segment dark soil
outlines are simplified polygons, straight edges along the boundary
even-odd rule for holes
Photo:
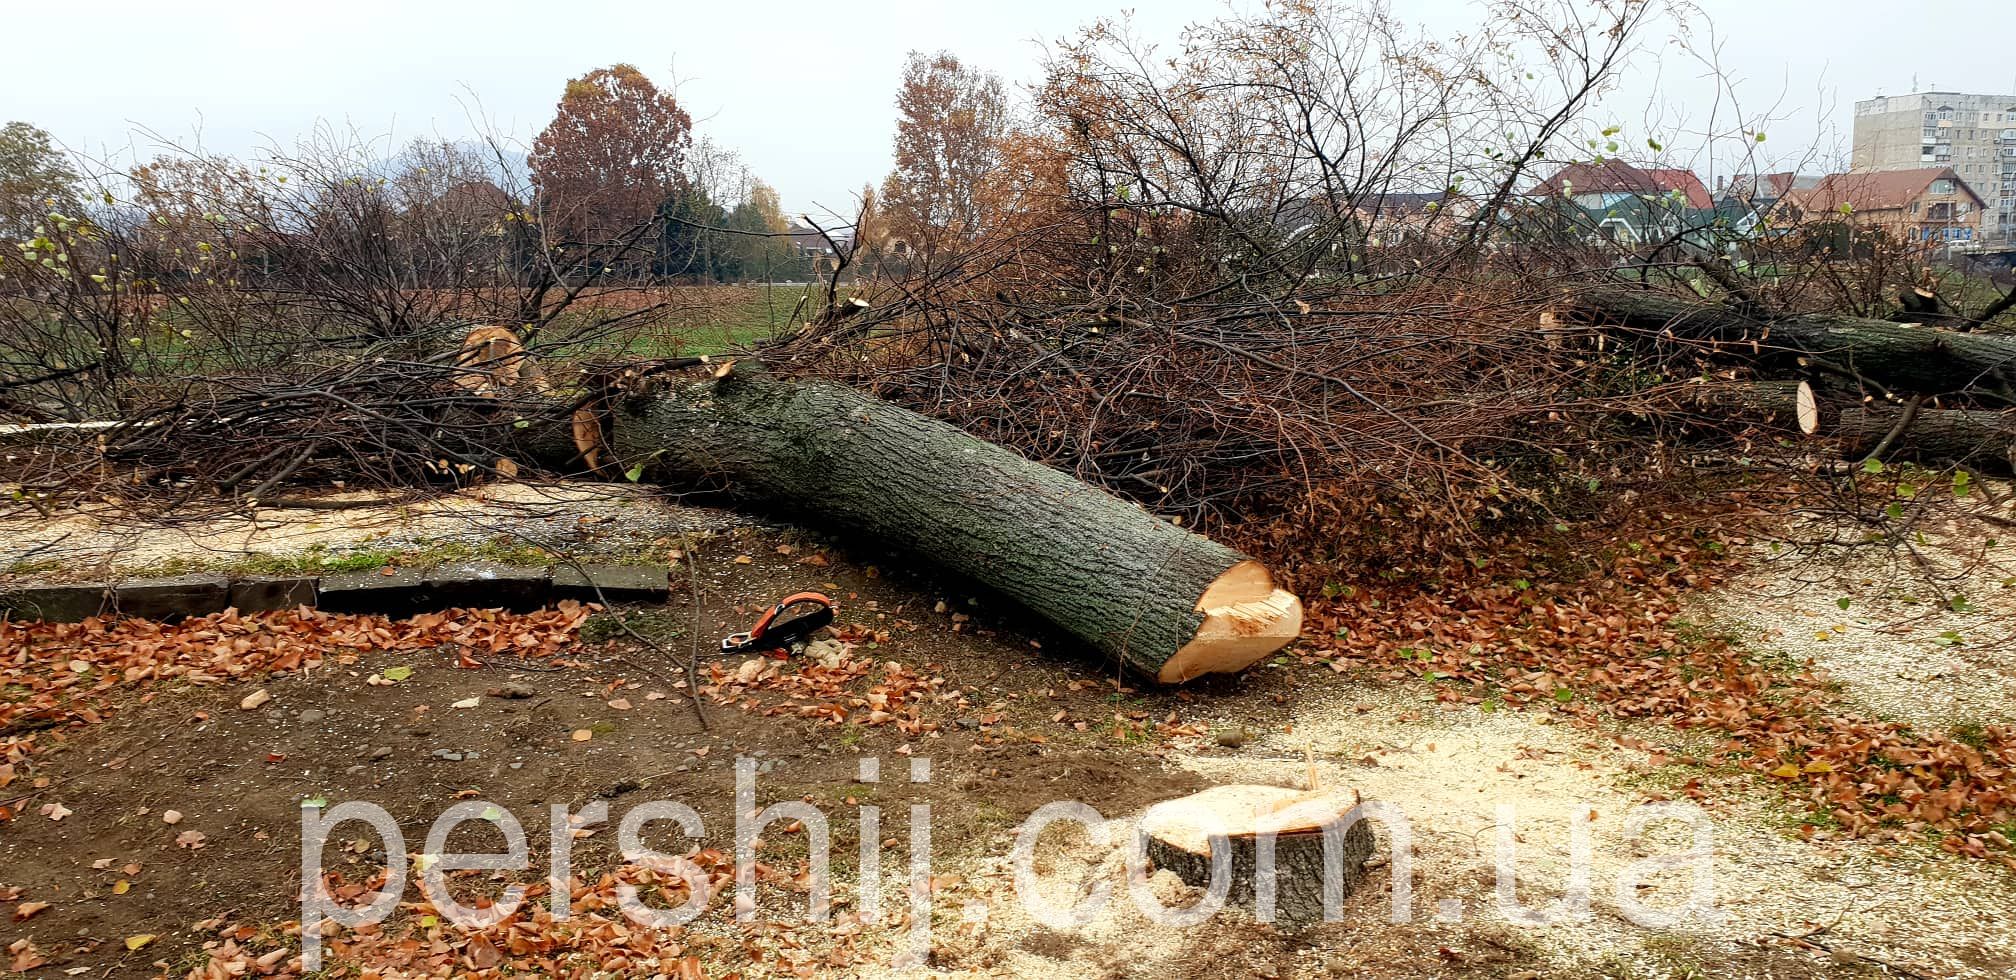
[[[707,821],[706,847],[732,848],[736,757],[759,759],[758,804],[804,798],[829,815],[836,866],[852,865],[858,824],[848,800],[882,806],[884,836],[905,835],[910,804],[932,803],[935,856],[1005,846],[1004,833],[1045,802],[1074,798],[1113,816],[1198,788],[1194,777],[1160,766],[1149,744],[1121,753],[1099,723],[1120,709],[1160,717],[1204,692],[1134,691],[1054,637],[1033,638],[1002,626],[1014,612],[875,562],[774,532],[750,530],[708,542],[699,556],[702,669],[719,637],[746,626],[766,602],[803,588],[824,589],[840,601],[840,623],[862,623],[891,633],[871,654],[945,679],[944,690],[964,692],[970,707],[930,705],[924,716],[940,730],[914,739],[889,726],[838,725],[708,703],[704,730],[676,682],[694,645],[692,593],[680,587],[667,607],[623,610],[633,628],[663,645],[647,651],[613,624],[589,622],[590,643],[571,667],[492,661],[478,669],[456,669],[452,653],[368,654],[360,663],[267,681],[272,700],[253,712],[239,707],[252,685],[167,689],[140,696],[38,758],[39,772],[53,779],[0,834],[0,883],[50,907],[0,930],[6,943],[29,937],[51,962],[38,973],[148,974],[194,966],[210,933],[191,926],[229,912],[234,921],[273,923],[299,918],[303,800],[375,802],[398,819],[408,852],[419,852],[432,819],[459,799],[476,797],[509,811],[524,824],[534,856],[525,881],[544,877],[549,805],[609,801],[610,824],[574,847],[577,875],[612,865],[616,825],[630,805],[659,798],[692,805]],[[327,865],[365,876],[384,859],[374,833],[355,822],[337,829],[324,852]],[[497,848],[495,831],[464,824],[450,847],[474,852]],[[934,764],[928,784],[909,784],[905,747]],[[881,786],[856,783],[862,756],[881,758]],[[413,673],[397,686],[369,686],[365,678],[402,665]],[[73,811],[59,823],[35,814],[46,801]],[[507,684],[531,690],[523,699],[485,696]],[[125,939],[145,933],[159,937],[136,953]],[[176,843],[189,830],[205,835],[199,850]],[[1266,679],[1213,681],[1221,689]],[[169,809],[184,815],[173,827],[162,821]],[[1037,741],[999,733],[1041,732]]]

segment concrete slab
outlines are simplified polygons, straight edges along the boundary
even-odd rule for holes
[[[296,576],[244,576],[233,581],[230,586],[228,604],[242,612],[257,612],[292,609],[300,606],[317,607],[319,578]]]
[[[140,618],[170,620],[190,616],[200,616],[222,611],[228,603],[229,580],[221,574],[199,573],[186,575],[118,582],[113,591],[114,606],[120,615]]]
[[[547,569],[476,562],[443,565],[429,571],[423,579],[424,601],[429,609],[464,608],[502,608],[518,611],[536,609],[548,603],[551,593],[550,575]]]
[[[669,571],[666,567],[595,564],[584,564],[577,566],[557,566],[552,569],[553,599],[571,599],[584,602],[635,603],[646,604],[664,603],[669,597]]]
[[[318,607],[331,612],[375,614],[405,616],[421,610],[425,595],[424,574],[417,569],[395,568],[389,576],[380,570],[339,573],[322,577],[318,587]]]
[[[28,584],[0,587],[0,608],[16,620],[38,620],[50,622],[78,622],[111,609],[111,588],[104,583],[71,583],[67,584]]]

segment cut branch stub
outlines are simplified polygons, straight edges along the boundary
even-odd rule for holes
[[[1692,386],[1690,392],[1694,410],[1715,419],[1742,423],[1767,431],[1808,436],[1816,434],[1822,426],[1821,406],[1810,385],[1800,380],[1782,381],[1749,381],[1706,383]]]
[[[527,394],[550,396],[555,392],[533,354],[525,348],[516,330],[501,325],[478,325],[466,334],[456,361],[456,385],[485,398],[502,398]],[[602,427],[604,409],[600,402],[606,393],[575,411],[571,418],[571,434],[579,457],[591,472],[604,473],[607,455]],[[506,476],[516,476],[517,465],[506,458],[498,468]]]

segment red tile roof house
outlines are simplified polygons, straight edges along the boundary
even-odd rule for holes
[[[1531,197],[1564,198],[1600,217],[1600,232],[1604,238],[1640,242],[1681,233],[1688,224],[1688,215],[1713,211],[1714,201],[1703,182],[1690,170],[1674,168],[1640,168],[1615,159],[1597,162],[1568,164],[1526,193]],[[1658,227],[1638,227],[1648,222]]]
[[[1616,160],[1607,160],[1595,163],[1570,163],[1527,193],[1532,196],[1570,196],[1585,207],[1606,206],[1623,197],[1661,196],[1678,191],[1685,206],[1699,210],[1711,209],[1714,201],[1702,181],[1690,170],[1674,168],[1641,168]]]
[[[1936,246],[1971,242],[1979,238],[1986,210],[1982,199],[1950,166],[1888,171],[1858,171],[1828,175],[1811,189],[1795,189],[1786,196],[1775,219],[1781,223],[1841,219],[1856,228],[1881,229],[1898,240]]]

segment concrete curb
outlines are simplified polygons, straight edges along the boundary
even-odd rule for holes
[[[669,570],[664,567],[589,565],[538,568],[471,562],[450,564],[424,571],[413,569],[340,573],[324,576],[249,575],[233,577],[210,573],[105,582],[67,583],[20,583],[0,586],[0,614],[19,620],[78,622],[95,615],[170,620],[212,614],[234,606],[242,612],[260,612],[305,606],[335,612],[402,616],[449,608],[502,608],[525,612],[561,600],[646,604],[665,602],[670,596]]]

